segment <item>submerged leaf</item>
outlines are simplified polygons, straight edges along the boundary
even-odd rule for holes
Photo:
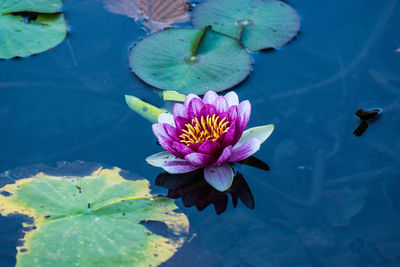
[[[169,29],[152,35],[140,41],[132,48],[130,56],[130,65],[137,76],[147,83],[155,87],[165,90],[173,90],[185,94],[192,93],[201,95],[210,90],[218,91],[222,91],[232,87],[244,80],[250,72],[251,66],[251,58],[245,49],[234,39],[205,28],[201,30],[193,29]]]
[[[131,18],[145,26],[153,32],[159,31],[177,22],[183,22],[188,21],[190,17],[187,12],[189,8],[186,0],[105,0],[105,7],[113,13],[125,15]]]
[[[125,99],[127,104],[132,110],[136,112],[143,117],[153,123],[157,122],[158,118],[159,115],[166,112],[166,111],[150,104],[138,98],[133,96],[125,95]]]
[[[57,13],[62,5],[61,0],[39,0],[27,1],[3,0],[0,4],[0,58],[5,58],[22,57],[27,56],[45,51],[59,44],[66,37],[67,28],[63,14]]]
[[[161,197],[154,197],[150,195],[149,184],[147,180],[126,180],[121,176],[119,168],[109,169],[100,168],[88,176],[81,177],[61,176],[52,176],[40,173],[30,178],[19,180],[14,184],[5,185],[1,190],[10,194],[0,194],[0,212],[4,216],[16,213],[22,214],[32,217],[34,221],[30,231],[25,233],[23,246],[18,247],[17,266],[155,266],[169,259],[184,242],[184,237],[188,230],[188,220],[184,214],[175,212],[177,207],[172,200]],[[160,235],[146,227],[147,221],[155,221],[165,225],[168,230],[168,236]]]
[[[273,0],[210,0],[202,3],[194,10],[193,19],[194,27],[201,28],[207,25],[211,25],[215,31],[220,32],[241,40],[245,47],[252,51],[256,51],[268,48],[277,48],[289,42],[299,31],[300,21],[298,14],[293,8],[284,2]]]
[[[179,92],[173,91],[163,91],[163,98],[164,100],[180,102],[184,102],[186,95],[178,93]]]

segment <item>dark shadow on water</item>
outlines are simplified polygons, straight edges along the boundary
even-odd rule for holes
[[[254,209],[255,203],[252,193],[246,181],[241,173],[237,172],[234,178],[231,188],[224,192],[217,191],[204,180],[203,169],[201,169],[190,173],[178,174],[173,174],[163,173],[159,174],[155,182],[156,185],[168,189],[168,193],[167,196],[173,199],[177,199],[181,198],[184,206],[188,208],[195,206],[200,212],[213,203],[216,214],[220,214],[227,210],[229,195],[231,196],[233,207],[236,208],[239,199],[244,205],[250,209]]]

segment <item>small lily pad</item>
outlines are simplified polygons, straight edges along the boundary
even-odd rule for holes
[[[248,75],[251,69],[251,59],[248,53],[237,40],[218,33],[206,27],[200,30],[196,29],[170,29],[151,35],[137,43],[131,50],[130,59],[130,65],[137,76],[147,83],[157,88],[165,90],[174,90],[180,93],[186,94],[193,93],[201,95],[209,90],[222,91],[232,87],[244,80]]]
[[[80,176],[70,175],[56,176],[40,173],[25,179],[17,180],[15,184],[5,185],[0,190],[8,194],[0,194],[0,214],[5,216],[17,213],[26,215],[33,218],[33,225],[27,224],[25,235],[21,246],[17,248],[17,266],[156,266],[170,258],[184,242],[189,226],[187,218],[184,214],[175,212],[177,208],[173,200],[162,197],[150,195],[149,182],[143,179],[137,180],[126,180],[121,175],[121,170],[117,168],[107,169],[101,167],[88,176]],[[154,222],[164,226],[166,231],[150,230],[150,222]],[[9,177],[10,172],[6,172],[1,178]]]
[[[23,0],[19,1],[11,0],[2,0],[0,4],[0,58],[6,59],[16,57],[22,57],[27,56],[45,51],[59,44],[66,37],[67,28],[63,14],[59,13],[62,3],[60,0]]]
[[[246,48],[252,51],[256,51],[268,48],[277,48],[282,46],[291,40],[299,31],[300,21],[298,14],[292,7],[282,1],[272,0],[209,0],[202,3],[194,10],[193,17],[193,23],[196,28],[201,28],[207,25],[211,25],[215,31],[220,32],[229,36],[240,39]]]

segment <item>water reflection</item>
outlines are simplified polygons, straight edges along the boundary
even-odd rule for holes
[[[204,176],[204,170],[200,169],[193,172],[182,174],[176,174],[162,173],[157,176],[155,183],[156,185],[168,189],[168,197],[175,199],[181,198],[184,206],[188,208],[195,206],[200,212],[213,203],[216,214],[222,214],[227,208],[229,198],[228,194],[231,196],[233,207],[236,208],[239,199],[248,209],[254,209],[255,203],[252,193],[245,179],[241,173],[237,172],[233,181],[231,188],[225,192],[221,192],[216,190],[205,181]],[[239,163],[265,170],[269,170],[269,165],[254,157],[251,157]]]

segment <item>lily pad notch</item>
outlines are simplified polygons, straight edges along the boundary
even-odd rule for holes
[[[19,1],[11,0],[1,0],[0,5],[0,59],[8,59],[16,57],[23,57],[43,52],[56,46],[64,40],[67,32],[67,27],[64,16],[61,12],[62,3],[61,0],[23,0]]]
[[[296,10],[289,5],[281,1],[275,0],[207,0],[196,7],[193,13],[193,25],[197,28],[201,28],[207,25],[211,25],[215,31],[228,35],[241,41],[245,47],[252,51],[257,51],[270,48],[279,48],[294,38],[300,29],[300,19]]]
[[[230,88],[238,84],[248,76],[251,70],[252,64],[252,60],[249,54],[239,42],[235,39],[216,32],[210,26],[206,26],[201,29],[168,29],[151,35],[140,41],[131,48],[130,57],[130,65],[135,74],[145,82],[154,87],[164,90],[173,90],[183,94],[195,93],[201,95],[210,90],[217,91],[222,91]]]

